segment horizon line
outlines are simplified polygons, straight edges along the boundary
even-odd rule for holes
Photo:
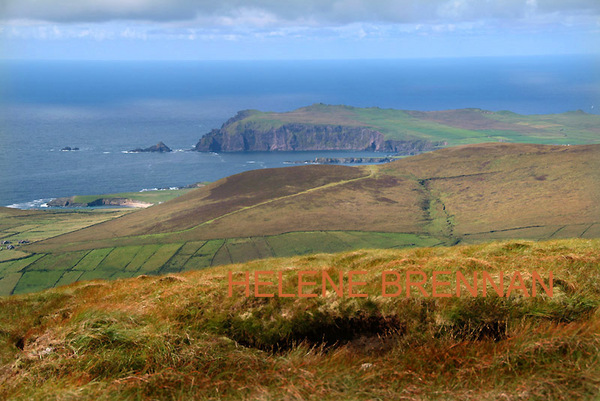
[[[8,62],[13,61],[17,62],[26,61],[42,61],[53,62],[77,61],[120,62],[288,62],[337,61],[401,61],[424,60],[448,60],[471,59],[501,59],[546,58],[567,58],[571,57],[594,58],[600,59],[600,52],[598,53],[577,53],[555,54],[538,54],[516,55],[486,55],[464,56],[427,56],[399,57],[347,58],[269,58],[245,59],[209,58],[205,59],[195,58],[173,58],[169,59],[151,58],[116,58],[112,59],[106,58],[22,58],[0,57],[0,62]]]

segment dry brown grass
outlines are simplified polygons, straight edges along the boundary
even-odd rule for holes
[[[86,282],[34,294],[0,299],[0,399],[124,399],[128,400],[287,399],[333,400],[338,399],[380,399],[555,400],[594,399],[600,396],[600,323],[598,309],[600,304],[599,241],[563,240],[542,243],[515,241],[447,248],[423,248],[400,251],[358,251],[350,253],[261,261],[177,275],[102,282]],[[378,298],[378,273],[390,269],[489,271],[494,275],[511,271],[555,273],[555,297],[522,298],[518,293],[508,298]],[[277,270],[284,273],[284,292],[292,291],[297,270],[326,270],[334,277],[337,271],[366,270],[368,299],[325,297],[303,299],[227,297],[227,271]]]
[[[527,126],[522,124],[498,121],[486,116],[493,113],[483,111],[479,109],[461,109],[459,110],[429,111],[428,112],[416,111],[408,111],[407,113],[412,116],[422,120],[431,121],[452,127],[471,130],[488,130],[509,131],[523,133],[533,133],[540,132],[540,128],[549,128],[543,126],[533,127]]]

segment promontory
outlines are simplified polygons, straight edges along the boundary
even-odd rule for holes
[[[577,111],[544,115],[522,115],[508,111],[490,111],[476,108],[436,111],[417,111],[374,108],[362,108],[340,105],[316,104],[287,112],[263,112],[255,110],[243,110],[225,122],[220,129],[214,129],[202,137],[193,150],[205,152],[276,151],[358,150],[377,151],[407,155],[449,146],[487,142],[525,142],[545,144],[585,144],[594,142],[590,130],[600,135],[600,116]]]

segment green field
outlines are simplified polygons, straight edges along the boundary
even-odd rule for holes
[[[109,220],[119,217],[131,212],[132,210],[115,209],[93,210],[47,210],[43,211],[37,210],[22,210],[0,207],[0,240],[7,240],[12,242],[15,246],[19,240],[37,241],[74,231]],[[9,256],[1,252],[0,260]]]
[[[0,262],[0,296],[34,291],[83,280],[127,278],[145,274],[154,275],[184,272],[233,263],[243,263],[255,259],[274,258],[323,253],[332,253],[358,249],[390,249],[442,245],[443,240],[428,236],[411,234],[355,231],[319,231],[315,232],[295,232],[269,236],[223,239],[159,245],[124,246],[83,251],[40,254],[17,260]],[[590,225],[563,226],[562,236],[559,227],[544,227],[526,230],[508,231],[494,235],[473,234],[472,241],[492,239],[500,237],[541,238],[597,237],[600,224],[595,224],[596,231],[589,231]]]
[[[91,203],[99,199],[123,198],[141,202],[155,204],[162,203],[182,195],[192,190],[194,188],[182,188],[184,189],[164,190],[158,190],[139,192],[128,192],[111,194],[95,195],[78,195],[73,197],[73,203]]]
[[[318,253],[329,253],[364,248],[399,248],[419,246],[429,246],[439,244],[439,240],[423,236],[393,233],[343,232],[294,232],[275,236],[238,238],[158,245],[128,246],[62,253],[38,254],[15,261],[0,262],[0,296],[34,291],[83,280],[127,278],[144,274],[153,275],[176,273],[232,263],[240,263],[256,259]]]

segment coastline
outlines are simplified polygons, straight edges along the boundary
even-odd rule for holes
[[[75,196],[65,197],[52,199],[51,201],[47,202],[47,207],[67,208],[79,208],[96,207],[107,206],[122,207],[145,208],[153,205],[153,203],[128,198],[116,197],[100,197],[89,202],[77,202]]]
[[[146,208],[156,204],[159,204],[184,194],[192,190],[206,185],[208,182],[200,182],[182,187],[158,188],[150,190],[144,190],[136,192],[128,192],[97,195],[77,195],[66,197],[62,197],[51,199],[40,206],[40,208],[53,208],[60,209],[67,208],[71,209],[102,208],[118,208],[122,207],[129,208]]]

